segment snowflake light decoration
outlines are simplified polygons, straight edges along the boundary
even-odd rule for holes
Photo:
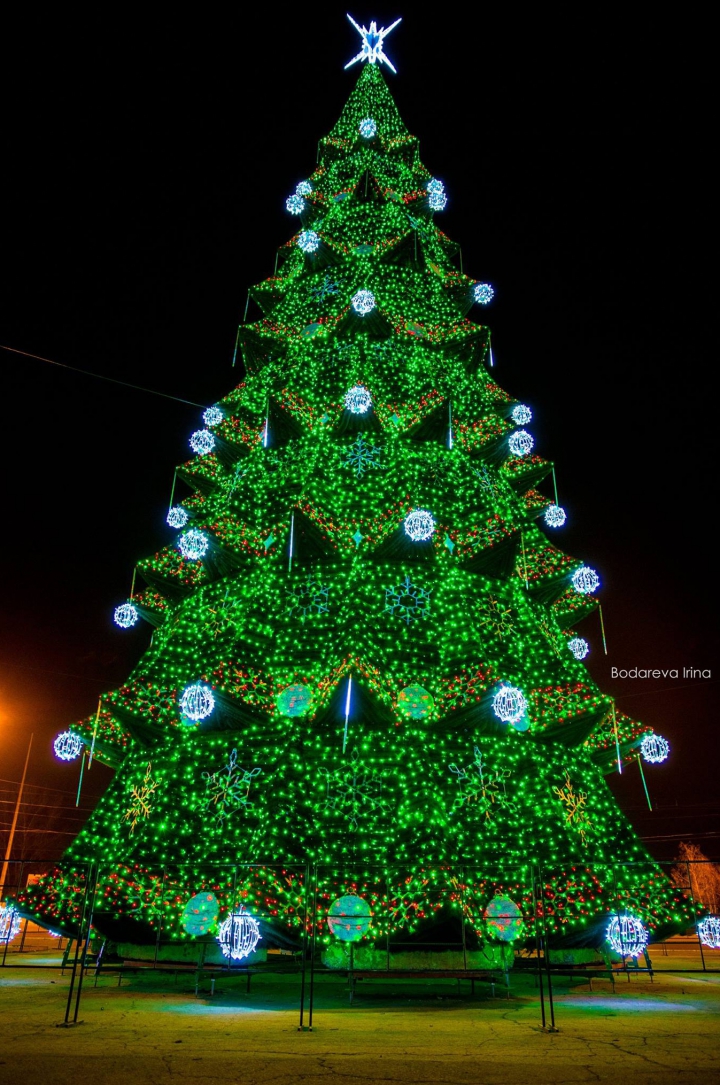
[[[402,618],[408,624],[418,618],[423,618],[429,616],[429,606],[432,590],[426,590],[414,584],[407,574],[405,579],[396,587],[386,589],[385,612]]]
[[[554,528],[562,526],[566,521],[567,517],[564,509],[556,504],[552,504],[547,509],[544,515],[544,518],[547,525]]]
[[[166,520],[167,524],[175,529],[179,529],[185,526],[188,522],[189,516],[186,510],[181,506],[175,506],[169,509]]]
[[[206,455],[212,451],[216,443],[214,435],[208,430],[197,430],[191,436],[189,442],[192,449],[197,455]]]
[[[476,303],[484,305],[489,304],[494,296],[495,292],[491,284],[478,282],[474,284],[473,291],[473,297]]]
[[[480,608],[481,617],[478,623],[482,626],[488,626],[494,635],[501,639],[511,633],[514,628],[514,622],[512,621],[513,609],[506,606],[493,596],[489,596],[486,604]]]
[[[130,833],[133,834],[140,819],[147,819],[152,811],[152,797],[158,786],[157,782],[151,777],[151,762],[148,763],[142,785],[133,785],[131,792],[131,804],[122,819],[130,822]]]
[[[508,445],[511,453],[517,457],[523,457],[528,454],[534,446],[534,441],[531,435],[525,430],[519,430],[512,434],[508,439]]]
[[[452,764],[449,765],[450,771],[457,776],[459,791],[456,805],[470,804],[477,805],[487,821],[501,810],[506,814],[516,812],[518,805],[507,796],[506,782],[511,776],[511,769],[502,769],[488,774],[479,746],[474,746],[474,760],[469,769]]]
[[[312,614],[321,614],[328,613],[329,609],[328,601],[329,585],[323,585],[312,575],[308,575],[303,582],[287,592],[290,613],[295,616],[299,616],[303,621]]]
[[[216,939],[224,956],[232,960],[239,961],[247,957],[254,952],[261,937],[259,925],[256,919],[242,909],[229,915],[220,926]]]
[[[370,117],[366,117],[360,122],[359,129],[359,133],[362,138],[366,140],[370,140],[374,138],[377,132],[377,125],[374,119]]]
[[[648,932],[640,920],[630,914],[614,915],[606,931],[607,940],[613,951],[620,956],[636,958],[642,955],[646,948],[649,940]]]
[[[124,629],[130,628],[138,622],[139,618],[139,613],[136,607],[131,603],[125,603],[115,608],[113,617],[115,624]]]
[[[410,538],[412,542],[420,542],[430,540],[436,529],[436,523],[432,515],[428,510],[420,509],[415,509],[408,514],[404,521],[404,526],[405,534]]]
[[[653,733],[644,735],[640,745],[640,749],[644,760],[649,763],[655,764],[664,762],[668,757],[670,750],[670,744],[666,739],[659,735]]]
[[[200,805],[201,813],[212,814],[217,825],[221,826],[231,814],[242,808],[246,809],[254,805],[248,796],[254,779],[263,772],[260,767],[254,767],[251,771],[237,765],[238,750],[233,749],[222,772],[209,773],[204,771],[201,776],[206,782],[206,793]]]
[[[215,406],[211,406],[206,409],[203,415],[203,420],[207,426],[214,426],[220,424],[224,418],[224,414],[221,408]]]
[[[579,637],[575,637],[568,641],[567,647],[577,660],[582,660],[589,654],[589,643],[583,638]]]
[[[320,244],[320,237],[314,230],[305,230],[300,233],[297,240],[298,247],[305,253],[311,253],[316,252]]]
[[[290,214],[297,215],[301,215],[306,207],[306,202],[301,195],[293,194],[287,198],[285,203],[286,209]]]
[[[376,300],[374,294],[369,290],[365,289],[361,289],[352,297],[352,306],[355,312],[360,316],[366,316],[376,308]]]
[[[185,688],[180,698],[180,709],[183,716],[194,722],[199,722],[210,716],[215,707],[215,699],[210,688],[199,683],[195,683]]]
[[[53,743],[53,748],[56,756],[63,761],[71,761],[76,759],[80,754],[83,748],[83,742],[77,735],[70,731],[66,731],[58,734]]]
[[[565,823],[573,828],[579,833],[582,845],[587,845],[586,835],[591,828],[591,822],[586,809],[587,793],[583,791],[575,791],[574,786],[570,779],[569,772],[565,768],[565,781],[562,788],[553,787],[553,792],[561,801],[565,807]]]
[[[191,529],[178,538],[178,547],[184,559],[191,560],[199,560],[206,554],[209,546],[209,539],[205,534],[196,529]]]
[[[295,190],[295,194],[301,197],[303,197],[311,194],[313,190],[310,181],[305,180],[298,183]]]
[[[520,721],[525,715],[527,711],[527,702],[521,690],[509,685],[502,685],[494,695],[492,703],[493,712],[502,722],[514,724]]]
[[[571,580],[574,588],[579,594],[589,594],[595,591],[599,587],[600,581],[599,577],[595,570],[587,566],[582,566],[572,574]]]
[[[527,425],[532,419],[532,412],[530,408],[523,404],[518,404],[512,409],[511,416],[514,422],[518,425]]]
[[[9,943],[18,933],[20,928],[21,920],[20,914],[14,906],[2,901],[0,904],[0,943]]]
[[[697,926],[698,932],[701,943],[709,948],[720,949],[720,916],[714,915],[709,915],[698,922]]]
[[[382,27],[378,30],[376,22],[372,21],[369,28],[359,26],[348,13],[347,17],[361,37],[362,45],[360,52],[345,65],[345,71],[357,62],[367,62],[374,65],[375,63],[386,64],[394,74],[398,73],[384,51],[384,40],[390,33],[403,19],[398,19],[387,28]]]
[[[326,811],[343,815],[352,830],[357,830],[364,814],[387,813],[389,806],[381,797],[383,785],[382,776],[375,771],[365,769],[360,760],[359,750],[353,750],[349,765],[332,772],[322,767],[318,770],[325,779],[327,790],[324,807]]]
[[[382,446],[372,446],[366,443],[364,435],[360,434],[353,445],[345,454],[343,463],[354,470],[357,478],[361,478],[366,471],[372,468],[382,468],[379,461],[382,450]]]
[[[346,394],[344,398],[345,407],[353,414],[359,415],[367,413],[372,404],[372,399],[368,389],[361,385],[355,385]]]
[[[281,715],[289,717],[297,717],[305,715],[310,709],[312,702],[312,692],[308,686],[300,683],[295,683],[282,690],[277,696],[277,707]]]
[[[325,274],[322,282],[315,285],[310,288],[310,294],[313,299],[318,302],[323,302],[326,297],[337,295],[340,289],[341,283],[340,277],[336,278],[331,278],[330,274]]]

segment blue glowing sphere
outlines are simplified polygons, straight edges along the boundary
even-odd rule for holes
[[[208,933],[213,930],[216,925],[219,913],[219,902],[213,893],[205,891],[194,895],[185,906],[181,918],[181,924],[184,930],[191,936],[198,936]]]
[[[328,925],[332,934],[342,941],[353,942],[361,940],[370,928],[372,919],[372,914],[369,906],[365,900],[355,895],[348,895],[337,899],[333,902],[328,910]]]
[[[506,897],[498,895],[490,901],[484,913],[486,928],[491,936],[503,942],[510,942],[516,940],[521,934],[523,930],[523,923],[522,914],[519,908],[513,901]]]
[[[304,684],[297,683],[289,686],[280,692],[277,698],[277,707],[281,715],[289,717],[298,717],[306,714],[310,708],[312,701],[312,691]]]
[[[286,210],[293,215],[301,215],[306,207],[306,202],[299,194],[294,194],[286,199]]]
[[[475,302],[484,305],[489,304],[494,296],[495,290],[490,284],[477,282],[473,288],[473,295]]]
[[[301,197],[303,197],[311,194],[313,190],[310,182],[306,180],[298,183],[296,187],[295,194]]]
[[[311,253],[317,251],[321,242],[318,234],[312,230],[305,230],[298,235],[297,242],[298,246],[304,253]]]

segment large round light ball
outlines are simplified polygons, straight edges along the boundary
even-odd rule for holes
[[[169,509],[166,520],[167,524],[174,528],[179,529],[185,526],[188,522],[189,516],[186,510],[181,506],[175,506]]]
[[[363,119],[360,123],[359,128],[359,132],[362,138],[368,140],[373,139],[377,132],[377,124],[373,118],[368,117]]]
[[[436,530],[436,523],[432,515],[428,510],[420,509],[415,509],[408,514],[404,521],[404,529],[407,536],[414,542],[428,541]]]
[[[508,445],[511,453],[517,457],[523,457],[530,453],[534,445],[534,441],[531,435],[525,430],[519,430],[512,434],[508,439]]]
[[[567,517],[564,509],[558,505],[554,504],[548,507],[544,515],[544,518],[547,525],[554,528],[562,526],[566,521]]]
[[[305,715],[309,711],[312,700],[312,691],[305,684],[295,683],[282,690],[277,698],[277,704],[278,710],[282,716],[291,717],[297,717]]]
[[[354,942],[362,939],[371,926],[372,914],[369,906],[366,901],[355,895],[347,895],[335,900],[328,910],[328,925],[332,934],[343,942]]]
[[[76,759],[80,754],[83,748],[83,742],[78,735],[70,731],[66,731],[58,734],[53,743],[53,748],[56,756],[63,761],[71,761]]]
[[[491,936],[503,942],[510,942],[516,940],[521,934],[523,930],[523,923],[522,914],[519,908],[513,901],[506,897],[498,895],[490,901],[484,913],[486,929]]]
[[[590,567],[583,566],[572,574],[571,581],[576,591],[581,594],[588,594],[593,592],[599,587],[600,581],[599,577],[595,570]]]
[[[434,706],[434,699],[428,691],[419,685],[412,685],[402,689],[398,695],[398,708],[403,716],[414,719],[422,719],[428,717]]]
[[[444,183],[436,178],[431,178],[427,183],[426,188],[428,193],[440,193],[444,192]]]
[[[295,194],[301,197],[311,194],[313,190],[310,181],[305,180],[298,183],[296,187]]]
[[[217,922],[219,911],[219,903],[215,894],[206,891],[193,895],[185,906],[181,918],[181,925],[186,932],[192,936],[198,936],[208,933],[213,930]]]
[[[286,199],[286,210],[293,215],[301,215],[305,209],[306,205],[306,202],[301,195],[294,194]]]
[[[218,406],[211,406],[206,409],[203,415],[203,420],[207,426],[215,426],[222,422],[224,418],[224,413]]]
[[[526,425],[530,423],[532,419],[532,412],[530,408],[523,404],[518,404],[512,409],[511,416],[514,422],[518,425]]]
[[[484,305],[490,303],[495,293],[494,289],[490,284],[477,282],[473,288],[473,295],[475,302]]]
[[[589,643],[583,638],[579,637],[575,637],[568,641],[568,648],[576,659],[581,660],[587,656],[589,652]]]
[[[443,182],[433,177],[427,184],[428,202],[429,207],[434,211],[443,210],[447,204],[447,197]]]
[[[12,940],[19,932],[21,920],[20,916],[16,908],[6,902],[0,901],[0,944],[6,943]]]
[[[188,719],[194,722],[198,722],[210,716],[215,706],[215,699],[210,688],[199,683],[195,683],[187,687],[183,692],[180,698],[180,708],[183,715]]]
[[[217,941],[224,956],[232,960],[240,961],[254,952],[261,937],[258,921],[250,914],[242,910],[230,915],[221,925],[218,932]]]
[[[352,299],[352,306],[354,310],[358,315],[363,316],[367,315],[374,310],[376,306],[376,302],[374,294],[370,290],[362,289],[355,294]]]
[[[352,413],[358,415],[367,413],[372,404],[372,399],[368,389],[361,385],[356,385],[347,392],[344,398],[345,407]]]
[[[126,629],[135,625],[139,619],[139,613],[136,607],[131,603],[124,603],[115,608],[113,617],[116,624],[121,628]]]
[[[630,914],[614,915],[606,931],[607,940],[614,952],[621,956],[636,958],[640,956],[645,950],[649,940],[648,932],[640,920]]]
[[[509,685],[502,685],[494,695],[492,703],[493,712],[502,722],[514,724],[518,722],[527,714],[527,702],[521,690]]]
[[[298,246],[304,253],[313,253],[319,248],[320,242],[320,237],[314,230],[305,230],[300,233],[297,239]]]
[[[709,915],[698,922],[697,926],[699,938],[703,945],[715,949],[720,949],[720,916],[714,915]]]
[[[670,750],[670,744],[666,739],[659,735],[652,733],[644,735],[640,745],[641,754],[646,762],[655,764],[664,762],[668,757]]]
[[[216,443],[214,435],[208,430],[198,430],[191,435],[189,443],[193,451],[199,455],[206,455],[212,451]]]
[[[196,529],[191,529],[179,537],[177,545],[183,557],[188,560],[199,560],[206,554],[209,544],[209,539],[205,534]]]

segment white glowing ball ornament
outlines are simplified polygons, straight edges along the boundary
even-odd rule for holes
[[[709,948],[720,949],[720,916],[713,915],[709,915],[697,923],[698,935],[702,944]]]
[[[370,408],[372,404],[372,399],[368,389],[361,385],[356,385],[348,391],[344,398],[345,407],[352,413],[358,415],[365,414]]]
[[[510,723],[514,725],[521,721],[527,712],[527,702],[521,690],[509,685],[503,685],[494,695],[492,703],[493,713],[504,723]]]
[[[607,940],[614,952],[620,956],[636,958],[642,955],[646,948],[649,940],[649,935],[641,921],[632,915],[626,914],[613,916],[606,933]]]
[[[246,911],[242,910],[228,916],[221,925],[217,937],[217,941],[224,956],[232,960],[240,961],[254,952],[261,937],[258,921]]]
[[[531,435],[525,430],[520,430],[510,435],[508,441],[508,445],[512,454],[517,457],[523,457],[531,452],[534,445],[534,441]]]
[[[369,117],[363,119],[360,123],[359,128],[359,132],[362,138],[368,140],[373,139],[377,132],[377,125],[374,119]]]
[[[473,288],[473,295],[475,302],[484,305],[489,304],[494,296],[495,290],[490,284],[477,282]]]
[[[207,426],[214,426],[223,421],[224,417],[223,411],[218,406],[211,406],[204,411],[203,420]]]
[[[545,513],[544,518],[547,525],[551,527],[561,527],[566,521],[567,517],[564,509],[558,505],[554,504],[549,506]]]
[[[199,722],[211,715],[215,706],[215,699],[211,690],[207,686],[198,683],[188,686],[182,693],[180,700],[180,708],[183,715],[193,722]]]
[[[532,412],[530,408],[523,404],[519,404],[514,407],[511,413],[511,416],[514,422],[518,425],[526,425],[530,423],[532,419]]]
[[[363,289],[357,292],[352,299],[352,306],[355,312],[361,316],[366,316],[376,308],[376,300],[374,295],[371,291]]]
[[[178,538],[178,547],[183,557],[188,560],[199,560],[206,554],[209,545],[209,541],[208,537],[197,529],[191,529]]]
[[[416,509],[408,514],[404,521],[404,529],[407,536],[414,542],[420,542],[429,540],[435,531],[436,527],[436,523],[432,515],[428,510],[420,509]]]
[[[306,202],[301,195],[294,194],[286,199],[286,209],[290,214],[297,215],[302,214],[306,206]]]
[[[305,230],[300,233],[297,240],[298,247],[305,253],[311,253],[316,252],[320,244],[320,237],[314,230]]]
[[[428,199],[428,203],[431,209],[435,211],[442,210],[447,206],[447,197],[443,182],[435,178],[431,178],[427,185]]]
[[[584,638],[576,637],[568,641],[568,648],[573,655],[578,660],[583,660],[588,654],[590,649],[587,641]]]
[[[186,510],[180,506],[173,506],[168,512],[166,520],[169,526],[179,529],[185,526],[188,522],[189,516]]]
[[[212,451],[216,443],[214,435],[208,430],[198,430],[191,435],[189,443],[193,451],[199,455],[205,455]]]
[[[595,570],[587,566],[583,566],[572,574],[571,578],[573,586],[578,593],[583,594],[590,594],[598,588],[600,583],[599,577]]]
[[[58,734],[53,743],[53,748],[56,756],[63,761],[71,761],[76,759],[81,753],[83,746],[82,740],[75,734],[69,731],[65,731]]]
[[[136,624],[139,619],[139,613],[136,607],[131,603],[125,603],[115,608],[113,617],[116,624],[121,628],[125,629],[130,628]]]
[[[6,943],[12,940],[19,932],[21,919],[19,914],[15,907],[4,902],[0,902],[0,943]]]
[[[670,744],[666,739],[659,735],[652,733],[644,736],[640,745],[640,749],[644,760],[649,763],[655,764],[664,762],[668,757],[670,750]]]
[[[313,190],[310,182],[306,180],[298,183],[296,187],[295,194],[298,196],[303,197],[311,194]]]

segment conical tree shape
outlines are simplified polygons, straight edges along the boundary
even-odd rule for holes
[[[72,879],[73,862],[100,862],[100,894],[94,924],[112,936],[185,938],[181,911],[191,895],[210,887],[220,896],[221,919],[238,898],[272,915],[264,936],[300,926],[303,864],[319,864],[319,900],[364,895],[375,917],[365,934],[429,927],[446,894],[480,934],[488,935],[484,911],[494,896],[506,896],[531,913],[533,867],[540,862],[552,906],[545,909],[551,931],[597,938],[599,919],[623,905],[655,930],[685,916],[678,897],[643,850],[602,779],[612,758],[626,756],[646,729],[613,713],[585,668],[572,626],[594,609],[595,574],[554,545],[562,512],[535,489],[552,467],[532,451],[527,412],[489,376],[489,330],[476,322],[475,283],[455,267],[456,248],[435,223],[447,197],[425,168],[377,67],[368,64],[331,134],[321,142],[318,168],[287,202],[299,230],[281,250],[277,274],[250,290],[263,316],[239,332],[247,379],[206,416],[205,429],[192,437],[199,454],[177,471],[195,492],[172,511],[179,538],[138,568],[150,587],[131,604],[156,627],[151,645],[124,687],[105,695],[100,713],[74,728],[96,755],[118,766],[114,782],[56,871],[21,900],[22,910],[61,925],[76,913],[83,878]],[[225,871],[235,864],[268,864],[244,872],[238,885]]]

